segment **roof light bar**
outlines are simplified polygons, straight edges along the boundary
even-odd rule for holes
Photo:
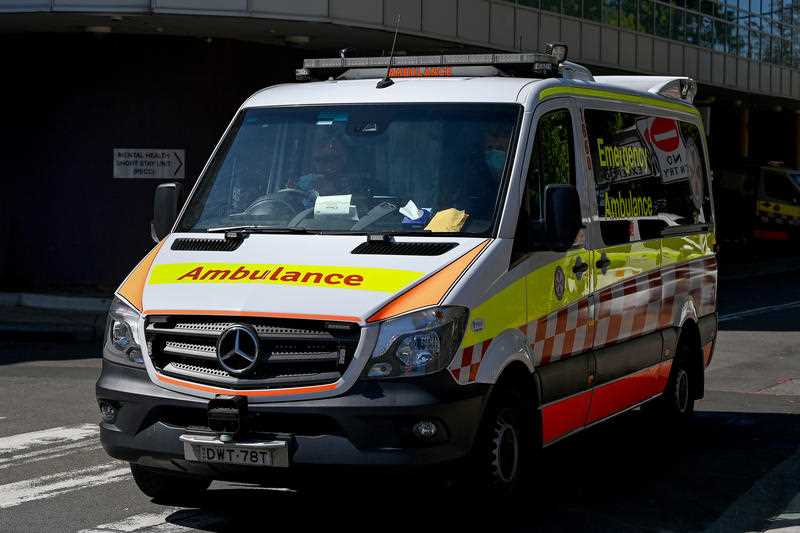
[[[453,66],[545,64],[557,67],[559,60],[556,56],[540,53],[512,53],[510,54],[464,54],[420,56],[396,56],[392,62],[392,67],[409,66]],[[387,67],[390,57],[355,57],[346,58],[304,59],[303,69],[331,69],[370,68]]]

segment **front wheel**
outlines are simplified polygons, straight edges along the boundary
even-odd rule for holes
[[[202,496],[211,484],[211,479],[194,476],[183,475],[160,469],[142,466],[131,462],[130,467],[133,478],[138,488],[149,497],[160,502],[192,503]]]
[[[525,474],[535,451],[532,423],[525,423],[533,418],[521,405],[521,399],[510,396],[494,399],[488,407],[472,453],[473,473],[472,485],[478,484],[480,489],[491,496],[511,496],[517,493],[525,478]]]

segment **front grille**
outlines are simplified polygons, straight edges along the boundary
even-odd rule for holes
[[[145,335],[154,366],[163,374],[200,383],[224,386],[235,389],[276,388],[334,383],[343,375],[353,358],[360,335],[360,327],[354,323],[287,319],[209,317],[156,316],[149,317]],[[259,337],[260,363],[247,375],[238,377],[230,374],[218,363],[216,346],[219,335],[236,324],[252,326]]]

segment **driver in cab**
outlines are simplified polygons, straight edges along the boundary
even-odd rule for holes
[[[317,196],[323,196],[349,194],[353,192],[353,180],[346,172],[348,157],[348,151],[344,143],[337,138],[331,137],[317,142],[312,149],[311,173],[306,174],[287,184],[288,188],[298,189],[309,193],[304,202],[305,207],[312,207]]]

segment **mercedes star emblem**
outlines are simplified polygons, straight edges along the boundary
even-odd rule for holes
[[[259,340],[255,329],[250,326],[242,325],[233,325],[224,331],[220,336],[217,342],[217,358],[221,366],[230,374],[234,376],[244,376],[252,372],[259,363]]]

